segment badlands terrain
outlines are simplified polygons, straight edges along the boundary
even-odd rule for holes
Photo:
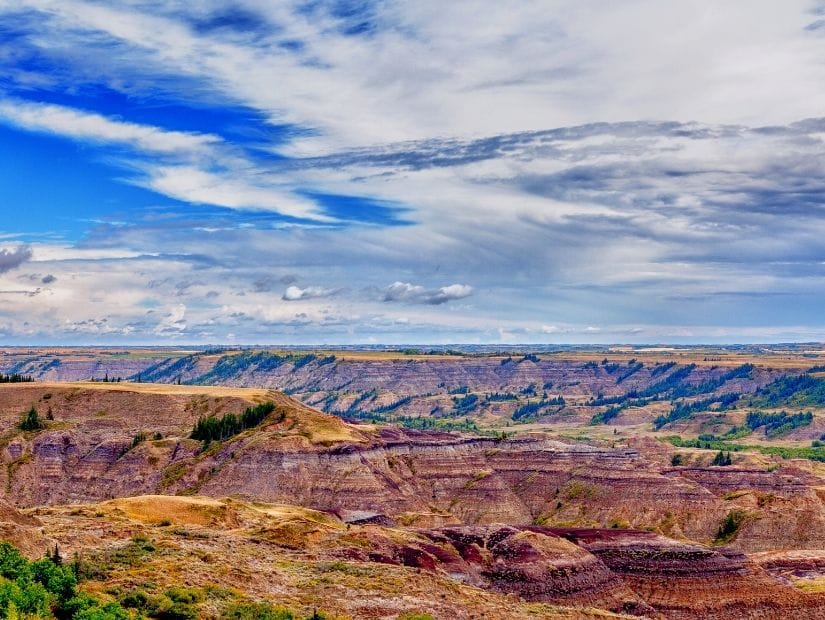
[[[0,431],[1,536],[32,560],[55,554],[75,572],[78,590],[97,602],[98,618],[593,618],[616,617],[677,618],[825,618],[825,353],[816,347],[616,348],[513,352],[426,350],[366,351],[8,349],[0,357]]]

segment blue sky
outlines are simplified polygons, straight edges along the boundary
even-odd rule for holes
[[[655,1],[417,2],[333,0],[194,2],[0,0],[0,344],[596,342],[752,342],[825,340],[825,89],[825,4],[807,1]]]

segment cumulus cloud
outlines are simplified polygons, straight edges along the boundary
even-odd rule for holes
[[[297,286],[288,286],[282,297],[283,301],[294,301],[321,298],[333,296],[338,291],[335,289],[309,286],[303,289]]]
[[[463,284],[454,284],[436,289],[427,289],[423,286],[397,281],[385,289],[383,298],[384,302],[398,302],[416,304],[441,305],[450,301],[469,297],[473,292],[473,287]]]
[[[155,333],[159,335],[173,336],[182,334],[186,330],[187,326],[185,318],[187,312],[187,308],[185,304],[176,304],[168,309],[161,319],[156,325],[154,329]]]
[[[31,247],[24,245],[11,250],[12,249],[6,249],[0,250],[0,273],[4,273],[16,268],[32,258],[32,252]]]

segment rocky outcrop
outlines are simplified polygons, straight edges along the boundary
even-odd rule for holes
[[[8,352],[0,357],[0,372],[24,373],[43,381],[71,381],[117,377],[139,379],[146,382],[259,387],[286,391],[309,405],[344,416],[369,415],[389,406],[394,414],[418,415],[447,414],[454,409],[454,397],[468,391],[480,397],[471,414],[506,419],[532,397],[564,395],[568,403],[564,417],[584,423],[604,409],[581,406],[589,399],[600,394],[608,397],[642,391],[678,371],[688,371],[683,382],[693,386],[718,380],[732,367],[708,364],[662,363],[668,359],[644,358],[640,363],[626,356],[608,363],[556,356],[485,356],[425,355],[353,356],[303,352],[237,351],[224,354],[169,352],[169,357],[158,357],[158,351],[133,351],[127,355],[106,351],[65,350],[61,351]],[[752,392],[788,370],[756,367],[746,376],[732,378],[711,389],[713,393]],[[612,423],[621,425],[653,420],[660,411],[643,408],[626,410]],[[560,407],[545,407],[540,415],[552,419]],[[485,395],[495,393],[510,395],[504,400],[486,400]]]
[[[666,475],[692,480],[724,500],[729,510],[740,509],[747,516],[732,543],[735,548],[747,551],[765,551],[778,548],[825,549],[825,512],[818,484],[820,480],[793,468],[771,471],[726,467],[706,468],[680,468],[676,471],[665,471]]]
[[[337,553],[345,559],[404,566],[445,574],[453,581],[507,594],[515,594],[524,600],[568,605],[589,606],[637,614],[655,614],[655,610],[634,593],[596,557],[582,548],[548,531],[537,531],[500,525],[452,527],[417,531],[418,536],[409,538],[402,543],[388,536],[385,531],[377,528],[366,528],[349,534]]]
[[[727,617],[748,618],[823,617],[823,598],[792,585],[802,578],[812,591],[824,571],[822,487],[816,468],[791,465],[771,471],[742,467],[672,467],[660,443],[637,441],[632,448],[611,448],[560,441],[541,433],[502,438],[350,424],[307,407],[277,392],[216,390],[170,386],[21,386],[0,386],[0,455],[6,467],[0,469],[7,500],[51,516],[66,504],[90,504],[92,514],[111,509],[112,523],[138,515],[158,525],[167,512],[190,525],[224,529],[300,555],[300,562],[341,561],[380,567],[370,575],[398,569],[406,578],[430,579],[446,592],[451,584],[536,605],[590,606],[651,617],[680,618]],[[259,426],[209,446],[187,437],[198,416],[238,411],[260,400],[272,400],[276,411]],[[12,537],[38,531],[37,517],[0,504],[0,532]],[[43,430],[25,433],[17,426],[21,413],[33,404],[53,414]],[[736,510],[736,530],[718,538],[722,522]],[[78,506],[65,513],[61,543],[72,535],[71,516]],[[40,533],[31,536],[33,550],[49,543]],[[271,516],[295,513],[302,519],[271,522]],[[149,499],[98,501],[150,494]],[[91,546],[97,534],[86,532],[84,540]],[[747,555],[769,549],[776,555]],[[169,496],[201,496],[190,501]]]
[[[486,524],[648,527],[671,536],[710,542],[733,505],[724,490],[748,485],[778,489],[775,504],[759,506],[764,518],[747,522],[736,542],[745,549],[760,549],[782,535],[792,544],[810,546],[816,539],[787,527],[780,533],[765,529],[772,522],[778,528],[788,505],[809,510],[806,520],[821,520],[821,502],[806,481],[792,484],[783,472],[719,473],[663,466],[632,449],[613,449],[556,441],[539,434],[507,439],[352,425],[313,410],[274,392],[253,392],[246,398],[274,400],[286,416],[203,451],[203,445],[186,437],[198,415],[239,411],[252,402],[234,394],[217,395],[205,388],[120,386],[87,388],[1,385],[0,420],[6,426],[1,455],[7,466],[0,473],[8,499],[21,506],[86,502],[151,493],[199,493],[217,497],[235,495],[265,501],[296,503],[341,514],[363,512],[407,523],[447,523]],[[46,429],[34,434],[14,430],[22,411],[33,404],[54,414]],[[797,497],[793,505],[779,500],[785,496]],[[740,482],[723,481],[738,474]],[[141,432],[146,441],[134,443]]]
[[[684,543],[646,532],[613,530],[564,530],[554,529],[554,533],[574,542],[597,557],[633,591],[667,618],[770,618],[778,620],[796,615],[807,618],[825,618],[825,596],[805,594],[772,576],[741,552],[722,548],[717,549],[690,543]]]

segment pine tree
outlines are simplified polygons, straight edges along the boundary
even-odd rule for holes
[[[40,418],[36,409],[33,405],[30,410],[25,414],[19,425],[19,428],[24,431],[36,431],[44,428],[44,425]]]
[[[726,453],[720,450],[715,456],[711,464],[713,466],[728,466],[732,465],[732,459],[730,451]]]

